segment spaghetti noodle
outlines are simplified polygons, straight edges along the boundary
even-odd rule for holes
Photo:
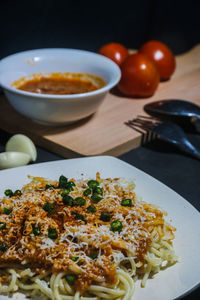
[[[175,229],[164,220],[165,213],[153,204],[149,204],[137,198],[134,192],[134,184],[119,178],[113,178],[101,179],[97,172],[95,180],[68,180],[64,175],[60,176],[59,181],[50,181],[40,177],[34,177],[29,184],[25,185],[22,189],[14,192],[10,190],[5,191],[6,196],[0,201],[0,293],[6,294],[18,291],[26,293],[30,296],[41,295],[47,299],[66,300],[122,299],[127,300],[133,296],[136,279],[141,279],[141,284],[143,288],[148,278],[162,269],[173,264],[177,261],[172,242]]]

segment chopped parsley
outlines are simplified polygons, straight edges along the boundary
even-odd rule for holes
[[[87,221],[84,216],[76,212],[72,212],[72,216],[73,214],[76,220],[80,220],[86,223],[87,223]]]
[[[102,188],[101,188],[98,186],[94,188],[93,192],[94,194],[103,195],[103,191]]]
[[[110,226],[112,231],[114,232],[121,231],[123,227],[122,222],[120,220],[116,220],[112,222],[111,221]]]
[[[65,188],[68,181],[68,179],[63,175],[62,174],[59,178],[59,182],[58,187],[61,188]]]
[[[93,194],[91,197],[92,200],[96,203],[100,202],[103,198],[102,196],[97,194]]]
[[[22,194],[21,190],[16,190],[13,195],[16,196],[21,196]]]
[[[97,187],[98,185],[99,187],[99,182],[95,180],[89,180],[87,184],[88,185],[90,189],[95,190],[93,189]]]
[[[86,200],[85,199],[81,197],[78,197],[74,199],[74,206],[84,206],[86,204]]]
[[[5,252],[8,248],[7,244],[3,243],[1,243],[0,246],[0,251]]]
[[[8,189],[4,191],[4,194],[9,197],[12,197],[13,195],[13,193],[11,189]]]
[[[40,234],[40,228],[38,227],[33,227],[33,229],[32,230],[34,235],[37,236]]]
[[[69,285],[70,283],[70,285],[74,284],[74,283],[78,278],[79,277],[75,274],[67,274],[65,277],[66,280]]]
[[[87,211],[91,213],[95,213],[97,210],[95,206],[93,205],[91,205],[87,207]]]
[[[110,213],[106,212],[101,212],[100,220],[105,221],[103,222],[107,222],[110,221],[111,217]]]
[[[61,196],[68,195],[70,191],[65,189],[61,190],[59,193]]]
[[[45,189],[46,190],[50,189],[51,190],[55,188],[56,187],[52,184],[46,184]]]
[[[57,230],[53,228],[49,228],[48,231],[48,237],[51,239],[57,239],[58,235]]]
[[[132,206],[132,200],[130,199],[123,199],[121,202],[121,206],[130,207]]]
[[[79,256],[75,256],[77,257],[71,257],[71,259],[74,263],[75,262],[79,259]]]
[[[59,183],[58,187],[63,189],[67,191],[68,193],[74,190],[73,188],[75,185],[76,184],[72,181],[68,181],[68,180],[65,176],[61,175],[59,179]]]
[[[0,222],[0,230],[6,229],[6,223],[4,222]]]
[[[70,196],[68,194],[64,194],[63,197],[63,203],[68,206],[73,206],[74,202],[74,199]]]
[[[72,181],[68,181],[67,184],[68,187],[74,187],[75,185],[76,184]]]
[[[93,259],[97,259],[98,255],[96,252],[94,252],[90,255],[91,259],[95,260]]]
[[[90,188],[87,188],[83,193],[84,196],[87,196],[91,194],[92,192]]]
[[[54,204],[52,204],[48,202],[47,202],[43,205],[43,209],[50,214],[56,211],[55,210]]]
[[[12,211],[13,210],[5,207],[3,207],[3,213],[7,215],[9,215]]]

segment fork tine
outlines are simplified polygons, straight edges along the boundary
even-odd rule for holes
[[[139,118],[135,118],[137,119],[134,119],[128,122],[130,123],[140,127],[141,128],[145,130],[152,130],[152,132],[154,128],[160,124],[162,123],[157,119],[148,119],[150,118],[145,119]]]
[[[153,126],[158,125],[161,123],[159,121],[155,119],[150,119],[152,120],[148,119],[145,119],[137,118],[134,120],[132,120],[138,122],[138,123],[147,125],[148,126]]]
[[[129,120],[131,121],[125,122],[125,125],[129,126],[130,128],[135,130],[141,134],[141,145],[145,145],[146,143],[146,139],[147,133],[148,131],[144,129],[141,125],[142,124],[136,124],[138,123],[133,120]],[[143,130],[143,131],[141,130],[142,128]]]
[[[152,132],[152,140],[155,140],[158,136],[159,135],[154,132]]]
[[[144,145],[148,143],[152,140],[152,131],[148,130],[146,130],[146,134],[144,134]]]
[[[144,131],[140,130],[139,128],[135,126],[129,121],[124,123],[126,124],[124,125],[126,125],[135,130],[141,134],[141,145],[144,145],[145,143],[145,139],[146,135]]]
[[[142,134],[141,140],[141,144],[143,147],[146,143],[146,139],[148,132],[146,132]]]
[[[152,123],[149,124],[148,122],[141,120],[134,120],[129,123],[132,125],[134,125],[140,128],[141,128],[146,131],[151,130]]]
[[[144,134],[144,131],[140,130],[138,127],[134,126],[134,124],[132,122],[128,121],[129,122],[125,122],[125,125],[129,126],[130,128],[134,129],[139,132],[139,133]],[[141,128],[141,127],[140,126],[140,128]]]
[[[146,121],[144,120],[154,123],[159,123],[160,124],[161,123],[160,119],[155,117],[149,116],[147,116],[137,115],[137,118],[136,119],[142,120]]]
[[[152,131],[149,132],[149,137],[148,142],[151,142],[154,138],[155,133]]]
[[[146,145],[148,141],[149,131],[146,131],[143,137],[143,144],[141,145]]]
[[[159,125],[160,124],[159,120],[151,117],[142,116],[138,116],[138,117],[132,120],[130,120],[127,122],[125,122],[126,125],[142,134],[141,144],[144,145],[149,142],[155,139],[157,135],[156,134],[154,131],[155,126]]]
[[[156,120],[160,120],[158,118],[150,116],[137,115],[137,118],[144,119],[148,119],[153,121]]]

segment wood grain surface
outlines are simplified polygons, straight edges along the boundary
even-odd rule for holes
[[[200,105],[200,45],[198,45],[190,51],[177,57],[177,66],[176,71],[170,80],[159,84],[159,87],[153,97],[144,99],[137,99],[124,97],[119,94],[116,89],[112,90],[106,97],[98,112],[92,116],[75,124],[61,127],[55,127],[43,126],[35,123],[23,116],[17,113],[10,105],[3,95],[0,98],[1,109],[0,110],[0,128],[12,133],[23,133],[29,136],[39,146],[41,146],[64,157],[75,157],[96,155],[100,155],[104,154],[117,156],[141,145],[141,134],[125,125],[125,122],[136,117],[138,115],[145,115],[143,108],[146,103],[163,99],[179,99],[191,101]]]

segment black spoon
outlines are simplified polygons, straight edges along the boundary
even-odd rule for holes
[[[144,117],[140,117],[135,119],[134,119],[127,122],[125,124],[130,127],[134,129],[140,128],[148,133],[149,132],[155,133],[161,140],[168,142],[174,145],[181,150],[200,160],[200,150],[197,149],[188,139],[181,127],[176,124],[172,122],[167,121],[163,122],[148,119]]]
[[[200,120],[200,107],[197,105],[193,103],[187,101],[174,99],[175,100],[171,99],[167,100],[162,100],[154,102],[147,104],[144,106],[144,110],[149,114],[155,117],[176,122],[187,121],[194,122],[198,120]]]

